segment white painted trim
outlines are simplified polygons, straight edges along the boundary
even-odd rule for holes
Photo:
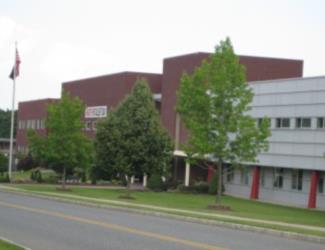
[[[186,163],[185,170],[185,178],[184,183],[187,188],[189,186],[190,178],[190,165],[187,161]]]

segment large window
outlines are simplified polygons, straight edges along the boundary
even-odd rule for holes
[[[261,168],[260,171],[260,182],[262,187],[265,187],[265,168]]]
[[[290,128],[290,118],[276,118],[276,127],[279,128]]]
[[[317,128],[325,128],[325,118],[324,117],[321,117],[317,118]]]
[[[86,121],[85,124],[85,130],[89,130],[87,131],[92,130],[92,121]]]
[[[234,179],[234,168],[229,165],[228,165],[226,169],[227,173],[226,171],[226,179],[228,183],[233,183]]]
[[[311,118],[296,118],[296,128],[311,128]]]
[[[318,192],[322,194],[324,193],[324,175],[320,175],[319,177],[318,184]]]
[[[283,179],[284,169],[282,168],[274,168],[274,174],[273,183],[273,187],[281,189],[283,188]]]
[[[242,169],[241,172],[241,184],[246,185],[250,184],[249,183],[249,174],[248,169],[244,168],[246,169]]]
[[[303,170],[293,169],[292,172],[292,179],[291,188],[294,190],[302,190],[303,182]]]

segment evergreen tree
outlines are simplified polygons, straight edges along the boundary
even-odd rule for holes
[[[0,138],[10,138],[11,119],[11,110],[4,110],[0,109]],[[14,122],[14,137],[16,136],[17,118],[17,109],[14,114],[15,115]]]
[[[150,175],[155,173],[164,176],[168,175],[172,156],[172,143],[166,131],[162,127],[160,121],[159,114],[155,106],[151,91],[147,83],[144,79],[139,79],[136,83],[130,95],[125,98],[115,110],[111,111],[107,119],[100,124],[97,131],[95,147],[96,147],[97,159],[94,171],[98,174],[102,173],[102,178],[109,177],[117,173],[121,176],[126,176],[128,184],[131,176],[146,174]]]
[[[249,106],[253,97],[253,93],[246,82],[244,66],[239,63],[239,59],[235,54],[230,39],[228,38],[217,46],[214,53],[198,67],[192,75],[184,74],[181,79],[181,83],[180,88],[177,94],[178,98],[177,109],[181,116],[183,122],[190,133],[187,149],[189,155],[195,155],[195,159],[207,159],[207,157],[218,166],[218,174],[219,178],[218,185],[217,204],[221,204],[222,178],[222,163],[226,161],[236,165],[243,162],[254,162],[258,153],[268,148],[268,143],[267,139],[270,134],[269,129],[269,119],[263,119],[259,127],[256,122],[249,114]]]
[[[2,176],[4,172],[6,172],[8,168],[8,159],[4,154],[0,152],[0,176]]]

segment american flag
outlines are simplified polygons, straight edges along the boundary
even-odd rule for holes
[[[17,78],[15,77],[19,76],[19,66],[21,62],[18,51],[16,48],[15,64],[12,69],[11,73],[10,73],[9,77],[12,79]]]

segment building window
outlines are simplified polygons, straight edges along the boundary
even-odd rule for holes
[[[303,182],[303,170],[293,169],[292,172],[292,177],[291,181],[292,179],[291,188],[294,190],[302,190]]]
[[[322,194],[324,193],[324,175],[320,175],[318,182],[318,192]]]
[[[40,127],[41,129],[45,129],[45,121],[43,118],[40,122]]]
[[[317,128],[325,128],[325,118],[323,117],[319,117],[321,118],[317,118]]]
[[[92,128],[95,132],[96,131],[97,125],[97,121],[93,121],[92,124]]]
[[[284,169],[282,168],[274,168],[274,172],[273,185],[274,188],[282,189],[283,187],[283,179]]]
[[[92,129],[92,122],[90,121],[86,121],[85,124],[85,130],[89,131],[90,130]]]
[[[226,179],[228,183],[233,183],[234,179],[234,168],[229,165],[228,165],[226,169],[227,173],[226,171]]]
[[[261,168],[260,171],[260,182],[262,187],[265,187],[265,168]]]
[[[36,120],[31,120],[31,128],[34,129],[36,128]]]
[[[245,168],[246,169],[242,169],[241,172],[241,184],[246,185],[250,184],[249,183],[249,173],[247,169]]]
[[[256,121],[257,127],[261,127],[263,120],[263,118],[257,118]]]
[[[26,129],[30,129],[30,120],[27,120],[26,123]]]
[[[290,118],[276,118],[276,127],[279,128],[290,128]]]
[[[311,128],[311,118],[296,118],[296,128]]]

